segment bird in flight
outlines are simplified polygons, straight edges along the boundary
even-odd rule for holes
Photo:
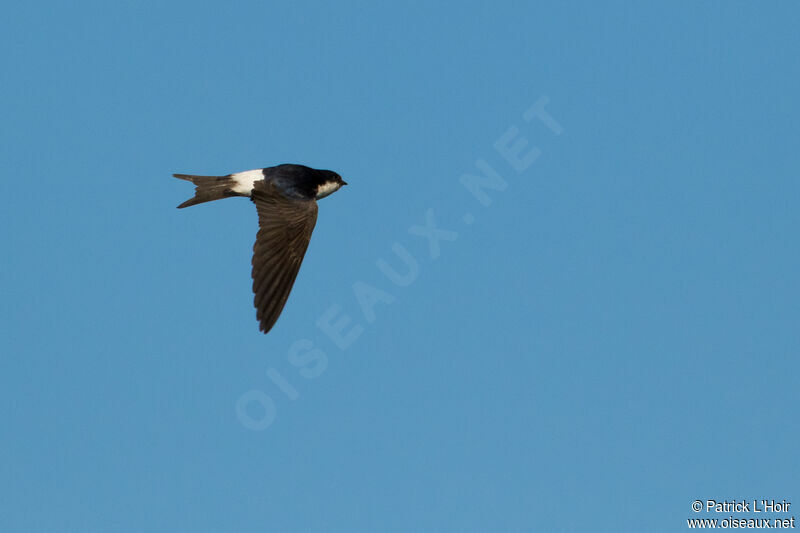
[[[196,187],[195,196],[177,207],[182,208],[228,197],[249,197],[256,205],[259,221],[259,229],[256,238],[252,263],[254,302],[261,331],[266,334],[271,330],[281,313],[294,283],[314,229],[318,211],[317,200],[326,197],[347,184],[338,173],[328,170],[319,170],[297,164],[283,164],[277,166],[235,173],[223,176],[204,176],[181,174],[172,174],[176,178],[191,181]]]

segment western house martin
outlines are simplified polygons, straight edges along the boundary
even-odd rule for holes
[[[338,173],[328,170],[319,170],[296,164],[283,164],[277,166],[235,173],[224,176],[202,176],[182,174],[172,174],[176,178],[191,181],[196,187],[195,196],[177,207],[182,208],[228,197],[248,197],[256,204],[259,220],[259,229],[256,238],[252,263],[254,301],[261,332],[269,333],[282,312],[297,275],[316,223],[318,209],[317,200],[326,197],[347,184]]]

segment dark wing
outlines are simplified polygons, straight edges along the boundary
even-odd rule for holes
[[[279,317],[292,288],[308,245],[316,222],[318,208],[315,200],[291,199],[286,197],[271,184],[265,181],[256,182],[251,197],[257,208],[259,219],[259,229],[254,247],[252,263],[253,290],[255,294],[254,300],[261,331],[268,333]]]

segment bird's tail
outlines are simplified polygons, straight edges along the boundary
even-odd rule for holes
[[[230,175],[222,176],[203,176],[180,174],[173,174],[174,177],[192,182],[196,187],[195,196],[179,205],[178,208],[184,208],[202,203],[233,196],[240,196],[231,189],[235,184]]]

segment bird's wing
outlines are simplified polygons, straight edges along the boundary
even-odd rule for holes
[[[318,208],[315,200],[290,199],[284,196],[280,191],[267,181],[262,181],[255,184],[251,197],[257,208],[259,219],[259,229],[254,247],[252,263],[253,290],[255,294],[254,300],[261,331],[268,333],[277,320],[287,300],[297,275],[316,223]]]

